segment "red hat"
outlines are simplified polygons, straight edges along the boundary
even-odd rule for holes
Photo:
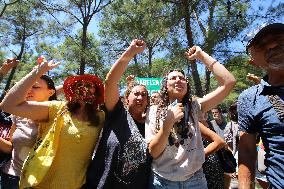
[[[75,103],[79,101],[83,101],[86,103],[92,104],[95,108],[96,107],[104,102],[104,87],[103,83],[100,78],[94,75],[86,74],[85,75],[71,76],[67,78],[64,82],[63,88],[66,99],[70,102],[74,102]]]

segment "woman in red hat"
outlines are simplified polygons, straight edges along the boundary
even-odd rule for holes
[[[59,63],[40,61],[38,66],[16,84],[9,92],[1,103],[1,109],[15,115],[28,118],[37,122],[39,126],[37,139],[36,143],[25,162],[22,171],[20,183],[20,188],[50,188],[71,189],[80,188],[85,182],[85,176],[87,167],[91,159],[92,153],[94,148],[104,121],[104,113],[99,109],[99,105],[103,103],[104,93],[103,83],[99,78],[93,75],[89,75],[73,76],[66,79],[63,86],[65,95],[68,102],[58,101],[46,101],[42,102],[26,101],[25,97],[28,91],[41,76],[48,71],[58,66]]]

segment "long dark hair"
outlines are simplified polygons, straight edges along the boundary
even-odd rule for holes
[[[47,85],[48,89],[50,89],[54,90],[54,94],[51,96],[50,96],[48,100],[50,101],[55,100],[57,100],[56,90],[54,82],[50,77],[46,75],[43,75],[39,78],[45,81]]]
[[[92,104],[86,103],[85,106],[85,111],[87,115],[88,123],[89,121],[90,125],[95,127],[99,126],[102,121],[99,115],[99,111],[100,112],[103,110],[99,110],[96,106],[95,108]],[[68,102],[67,105],[69,112],[71,112],[72,115],[76,114],[79,109],[80,109],[81,105],[77,102]]]
[[[167,85],[168,77],[169,73],[176,71],[182,73],[184,77],[185,76],[184,72],[181,70],[177,69],[173,69],[168,72],[165,75],[162,81],[162,85],[161,89],[160,94],[161,97],[160,102],[157,108],[156,121],[156,130],[159,130],[160,128],[159,120],[162,119],[163,121],[167,115],[167,109],[170,104],[168,93]],[[194,122],[194,120],[192,116],[192,105],[191,107],[192,102],[191,89],[189,84],[188,79],[186,80],[187,84],[187,91],[183,98],[182,99],[182,104],[184,105],[189,104],[189,114],[191,117]]]

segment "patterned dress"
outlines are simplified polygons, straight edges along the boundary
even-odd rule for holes
[[[147,145],[143,135],[144,124],[139,124],[135,122],[129,113],[124,107],[122,102],[119,100],[114,109],[106,114],[106,120],[101,139],[94,158],[89,167],[87,174],[87,182],[84,188],[94,188],[101,189],[99,188],[114,189],[147,189],[150,172],[151,159],[147,149]]]
[[[224,187],[224,172],[220,163],[217,155],[216,152],[212,154],[211,154],[205,158],[205,161],[203,165],[203,171],[205,175],[207,182],[208,189],[223,189]],[[206,140],[203,140],[204,148],[206,148],[211,142]]]

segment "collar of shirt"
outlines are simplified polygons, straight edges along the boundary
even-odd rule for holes
[[[261,81],[261,83],[259,85],[259,90],[260,94],[266,95],[270,95],[279,93],[279,92],[283,94],[284,92],[284,86],[273,86],[268,83],[268,76],[265,76]]]

